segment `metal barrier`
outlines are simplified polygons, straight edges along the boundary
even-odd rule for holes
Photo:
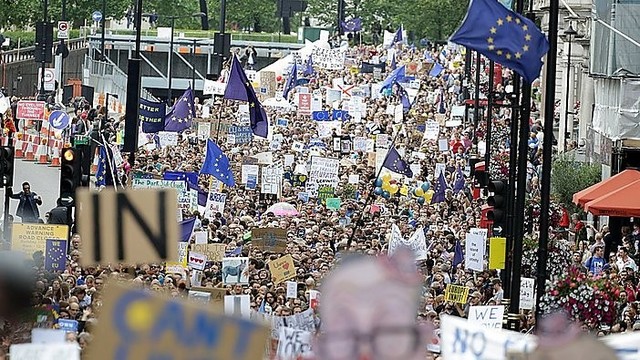
[[[34,60],[35,56],[34,54],[36,49],[34,45],[29,47],[20,48],[3,52],[2,55],[4,63],[8,64],[30,60]],[[88,46],[88,42],[86,38],[79,38],[75,39],[66,40],[66,44],[69,50],[72,51],[87,48]]]

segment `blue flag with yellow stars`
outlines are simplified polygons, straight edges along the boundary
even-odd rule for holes
[[[528,83],[532,83],[540,74],[542,63],[542,58],[550,48],[546,37],[531,20],[506,8],[497,0],[472,0],[465,18],[461,26],[449,40],[476,51],[497,63],[512,69],[523,77]]]
[[[235,183],[231,166],[228,158],[222,151],[218,145],[209,138],[207,142],[206,154],[200,174],[207,174],[211,175],[229,187],[234,187]]]
[[[99,148],[98,164],[96,174],[96,187],[107,186],[114,186],[114,180],[115,166],[113,159],[113,154],[105,146],[101,145]]]
[[[191,127],[192,120],[196,117],[193,92],[191,88],[188,88],[173,106],[166,116],[164,130],[170,132],[181,132]]]
[[[59,271],[61,272],[65,270],[66,266],[67,240],[48,239],[46,240],[45,255],[45,271]]]
[[[413,178],[413,173],[406,161],[402,160],[397,150],[392,146],[390,149],[388,154],[382,166],[392,171],[406,176],[410,178]]]

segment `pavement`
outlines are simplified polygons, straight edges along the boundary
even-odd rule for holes
[[[59,195],[60,172],[59,168],[49,167],[46,165],[40,165],[33,162],[26,161],[16,158],[14,168],[14,184],[13,188],[14,192],[18,192],[22,189],[21,185],[24,181],[28,181],[31,186],[31,190],[42,197],[43,204],[39,207],[40,215],[43,220],[45,213],[56,207],[56,201]],[[19,201],[10,199],[10,214],[15,215]],[[0,193],[4,200],[5,189],[0,187]],[[4,203],[0,208],[4,210]],[[5,213],[1,209],[0,213]]]

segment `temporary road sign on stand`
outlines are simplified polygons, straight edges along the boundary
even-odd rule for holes
[[[44,90],[47,91],[54,91],[55,89],[55,79],[56,81],[55,73],[55,69],[53,68],[45,68],[44,71]],[[37,84],[38,88],[39,89],[41,82],[41,80],[42,68],[39,68]]]
[[[57,27],[58,31],[57,35],[58,39],[68,39],[69,37],[69,22],[65,21],[58,21],[58,25]]]

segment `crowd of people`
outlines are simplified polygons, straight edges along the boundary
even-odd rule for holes
[[[418,261],[422,287],[417,318],[439,327],[441,315],[468,317],[470,305],[498,305],[510,295],[504,293],[499,272],[484,266],[484,271],[465,270],[465,264],[456,259],[456,247],[471,229],[481,227],[482,208],[486,200],[476,188],[469,161],[483,143],[486,122],[480,118],[478,130],[473,128],[473,121],[450,123],[452,110],[464,104],[465,85],[464,50],[454,46],[432,46],[420,49],[405,45],[396,45],[393,60],[382,46],[354,45],[346,50],[346,59],[354,59],[357,69],[363,63],[387,63],[383,74],[357,72],[346,66],[340,70],[328,70],[316,66],[304,88],[325,98],[334,78],[342,78],[345,85],[370,86],[383,80],[392,70],[389,66],[418,65],[410,75],[419,90],[409,109],[400,121],[387,107],[402,103],[396,86],[381,96],[365,95],[366,108],[359,122],[346,119],[336,131],[344,139],[352,140],[356,137],[374,138],[380,134],[390,135],[406,162],[420,166],[411,178],[396,177],[399,187],[406,185],[408,191],[397,191],[385,197],[373,194],[377,172],[375,160],[367,152],[335,149],[330,135],[320,139],[318,132],[319,122],[292,109],[266,107],[272,135],[282,134],[280,146],[273,149],[270,141],[258,139],[242,144],[227,143],[220,135],[220,147],[230,160],[236,185],[219,190],[227,195],[224,211],[213,213],[183,210],[182,219],[197,218],[194,231],[207,231],[207,243],[225,243],[227,257],[249,257],[245,284],[224,284],[221,262],[208,262],[197,281],[201,287],[225,288],[228,295],[249,294],[251,311],[266,317],[285,317],[316,309],[309,294],[319,289],[325,277],[347,253],[358,253],[374,256],[386,255],[393,227],[397,226],[405,239],[422,227],[428,246],[428,258]],[[182,274],[169,272],[164,263],[100,265],[85,267],[79,265],[84,239],[75,233],[71,238],[66,269],[58,273],[43,271],[43,255],[32,257],[38,272],[33,304],[48,311],[37,318],[37,327],[54,327],[58,319],[78,320],[78,330],[67,337],[83,349],[92,341],[92,329],[99,320],[95,315],[102,305],[102,287],[111,278],[127,279],[137,286],[175,297],[187,297],[193,281],[193,269],[186,268]],[[575,217],[569,230],[575,234],[570,241],[576,266],[596,276],[606,273],[611,280],[625,289],[620,293],[619,314],[615,324],[604,324],[596,331],[630,331],[640,327],[636,298],[638,290],[636,257],[640,235],[639,226],[626,230],[623,244],[614,243],[605,226],[599,231]],[[197,125],[199,121],[238,122],[239,102],[215,100],[207,105],[197,104],[193,127],[181,133],[176,146],[150,146],[143,137],[133,165],[125,161],[117,170],[124,183],[138,177],[162,179],[166,171],[198,172],[203,166],[207,140],[198,137]],[[304,199],[298,196],[307,189],[294,177],[310,160],[312,155],[340,159],[339,179],[333,196],[342,199],[338,209],[330,209],[317,198]],[[285,175],[277,198],[260,195],[260,187],[241,182],[242,165],[248,163],[251,156],[266,152],[273,153],[273,163],[285,162],[285,155],[295,155],[294,163],[283,168]],[[107,118],[104,111],[83,104],[76,112],[73,132],[88,133],[90,129],[108,129],[106,138],[114,140],[123,122]],[[527,197],[539,200],[539,183],[543,140],[541,123],[532,112],[530,150],[527,180]],[[285,253],[270,252],[251,245],[250,230],[265,227],[287,229],[288,242]],[[297,297],[287,297],[285,284],[273,282],[268,264],[286,253],[292,256],[296,270]],[[501,107],[493,113],[492,158],[497,159],[509,148],[508,132],[511,113],[509,107]],[[1,331],[0,355],[12,343],[27,342],[31,323],[18,321],[8,323]],[[435,170],[441,166],[447,185],[443,199],[421,203],[413,193],[413,189],[428,181],[433,188],[439,180]],[[444,292],[448,284],[464,285],[470,289],[466,303],[446,302]],[[265,210],[276,201],[293,204],[299,213],[295,216],[279,216]],[[196,185],[201,193],[212,191],[220,185],[210,175],[200,175]],[[424,138],[424,123],[431,120],[439,122],[439,132],[436,140]],[[527,332],[535,323],[532,310],[523,310],[520,328]],[[482,61],[480,93],[487,94],[488,61]],[[499,87],[510,86],[515,75],[507,69],[502,69]],[[489,167],[492,177],[505,177],[504,165]],[[212,118],[202,120],[203,106],[208,106]],[[347,103],[345,98],[337,104],[323,104],[324,110]],[[22,209],[34,209],[34,199],[29,198]],[[439,74],[429,73],[436,63],[444,68]],[[288,96],[292,104],[300,87],[295,87]],[[286,74],[277,82],[280,89],[285,85]],[[285,125],[277,126],[277,119],[286,119]],[[303,149],[295,148],[296,143],[305,144]],[[439,139],[447,139],[444,149]]]

